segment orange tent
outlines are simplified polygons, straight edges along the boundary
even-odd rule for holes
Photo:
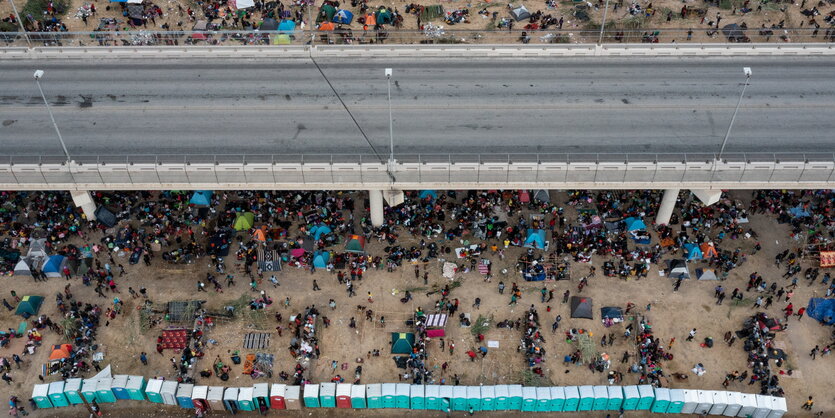
[[[705,259],[709,259],[713,257],[718,255],[718,254],[712,242],[711,243],[706,242],[701,244],[700,248],[702,253],[702,258]]]
[[[376,19],[373,13],[370,13],[365,16],[365,25],[369,26],[373,26],[372,27],[376,25]]]
[[[252,237],[255,241],[256,240],[263,242],[267,240],[265,230],[260,228],[255,230]]]
[[[336,28],[335,27],[334,23],[330,22],[324,22],[319,26],[318,30],[321,31],[332,31]]]
[[[53,350],[49,357],[49,361],[54,361],[69,358],[72,352],[72,346],[68,344],[63,344],[59,345],[54,345]]]

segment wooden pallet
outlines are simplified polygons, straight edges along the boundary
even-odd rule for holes
[[[244,345],[243,343],[245,349],[261,349],[268,348],[270,340],[270,334],[266,333],[247,333],[244,338]]]

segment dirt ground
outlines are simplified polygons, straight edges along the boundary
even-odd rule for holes
[[[670,379],[670,387],[720,389],[725,373],[746,370],[746,356],[740,341],[728,348],[721,340],[726,331],[740,329],[744,319],[754,313],[750,293],[739,307],[729,302],[716,306],[712,291],[718,282],[686,281],[678,292],[673,292],[671,279],[659,276],[655,265],[646,279],[625,281],[602,276],[602,256],[592,258],[598,273],[580,295],[593,297],[595,320],[571,319],[567,305],[560,302],[565,289],[577,294],[577,280],[588,273],[588,265],[572,263],[572,281],[526,283],[511,267],[522,249],[512,247],[503,261],[492,255],[495,276],[489,284],[476,272],[462,274],[463,285],[453,290],[450,297],[461,300],[461,312],[492,317],[494,322],[519,318],[532,303],[537,307],[545,330],[559,313],[563,319],[560,332],[570,327],[589,329],[600,351],[611,354],[613,370],[624,372],[624,384],[635,384],[639,376],[627,373],[627,365],[618,362],[624,351],[636,352],[632,339],[623,338],[623,324],[606,329],[600,321],[599,307],[635,304],[652,320],[654,334],[665,343],[674,337],[673,360],[662,364],[666,373],[680,372],[691,375],[686,383]],[[358,284],[357,296],[350,299],[334,275],[321,269],[315,273],[289,268],[277,274],[282,286],[275,288],[266,280],[261,286],[275,301],[261,320],[243,319],[219,322],[207,335],[218,342],[195,367],[199,370],[209,367],[217,355],[228,365],[230,353],[238,349],[242,356],[256,350],[243,350],[243,334],[259,329],[273,334],[267,353],[275,354],[274,379],[254,379],[241,373],[241,366],[233,366],[227,386],[248,386],[256,382],[278,382],[278,372],[284,370],[291,374],[296,361],[289,353],[289,331],[278,337],[274,313],[281,312],[285,320],[313,303],[333,324],[320,332],[322,357],[310,365],[313,382],[327,381],[337,374],[352,382],[357,358],[364,358],[362,383],[397,382],[399,372],[389,354],[390,331],[411,331],[404,322],[418,306],[431,311],[438,295],[426,296],[426,291],[449,283],[441,274],[439,260],[429,262],[429,286],[414,278],[414,268],[408,265],[393,273],[370,270]],[[128,275],[118,279],[127,312],[99,329],[97,341],[105,355],[102,365],[111,364],[114,373],[172,377],[170,350],[159,356],[154,347],[164,323],[143,333],[137,308],[140,300],[127,295],[127,286],[148,288],[150,299],[158,304],[173,300],[202,299],[210,311],[218,310],[249,291],[241,266],[228,257],[227,266],[238,271],[236,285],[222,293],[196,293],[196,281],[212,270],[204,258],[189,266],[169,266],[157,257],[150,268],[139,264],[131,266],[121,257],[116,260],[127,267]],[[471,363],[464,352],[477,346],[469,328],[460,327],[457,318],[449,319],[446,342],[455,341],[455,354],[440,350],[438,340],[429,344],[430,366],[451,385],[453,374],[458,374],[463,385],[520,383],[525,369],[524,356],[516,351],[522,331],[491,327],[484,336],[500,343],[487,357]],[[777,342],[790,354],[784,369],[793,369],[795,375],[779,377],[788,401],[789,416],[812,416],[799,408],[807,396],[813,395],[816,402],[813,412],[825,411],[824,416],[835,416],[835,401],[830,394],[834,356],[809,358],[811,347],[829,345],[828,330],[806,316],[801,321],[791,317],[788,330],[778,333]],[[729,290],[745,287],[749,273],[758,272],[768,281],[785,282],[772,259],[784,249],[797,247],[789,238],[788,228],[766,215],[751,215],[750,222],[764,248],[734,271],[722,285]],[[544,365],[546,376],[553,385],[606,385],[605,374],[590,372],[586,367],[562,364],[562,358],[577,348],[546,330],[547,361]],[[15,394],[25,402],[50,351],[45,347],[63,342],[56,333],[46,331],[43,345],[34,356],[26,356],[24,368],[12,370],[13,384],[0,386],[0,398]],[[46,283],[13,277],[2,277],[5,298],[12,289],[19,295],[35,294],[47,297],[40,313],[59,318],[54,297],[68,282],[63,279],[51,279]],[[124,401],[102,405],[107,416],[189,416],[186,410],[147,403]],[[110,306],[112,300],[97,297],[92,287],[84,287],[77,278],[70,282],[75,299]],[[811,296],[823,296],[823,286],[808,287],[802,277],[792,302],[803,307]],[[512,282],[520,284],[524,295],[516,307],[509,306],[509,292],[499,296],[496,284],[502,279],[509,289]],[[38,411],[32,416],[86,416],[82,406],[60,410]],[[319,411],[315,415],[383,416],[385,411]],[[750,252],[755,241],[727,239],[721,246]],[[0,329],[16,326],[21,319],[4,310],[0,314]],[[566,193],[550,193],[564,207],[569,220],[577,219],[570,206],[565,206]],[[600,336],[611,332],[618,336],[613,347],[599,347]],[[540,303],[539,292],[543,284],[556,295],[551,303]],[[758,387],[734,382],[727,390],[758,393]],[[373,309],[375,322],[366,322],[357,304]],[[701,348],[697,342],[708,335],[717,341],[713,348]],[[708,373],[700,377],[689,372],[696,363],[703,363]],[[369,242],[369,254],[382,254],[383,243]],[[415,299],[406,305],[400,302],[403,290],[411,290]],[[766,312],[778,317],[785,302],[774,303]],[[697,341],[685,342],[689,329],[698,328]],[[222,384],[215,376],[199,380],[200,384]],[[749,192],[736,192],[734,197],[748,204]],[[148,353],[149,365],[144,367],[138,359],[141,351]],[[0,349],[1,356],[10,356],[20,348]],[[347,327],[350,317],[357,317],[357,330]],[[367,352],[379,348],[382,356],[367,358]],[[327,307],[329,298],[337,301],[336,311]],[[281,302],[289,295],[292,307],[284,308]],[[472,307],[475,297],[481,297],[480,310]],[[312,280],[316,279],[322,291],[312,291]],[[451,365],[443,375],[440,367],[444,361]],[[365,301],[368,292],[373,292],[374,303]],[[386,316],[385,328],[379,324],[379,316]],[[312,412],[305,410],[287,416],[298,416]],[[333,360],[339,365],[335,372],[330,366]],[[651,304],[651,311],[644,312],[645,305]],[[418,412],[423,415],[441,416],[433,413]],[[417,413],[397,411],[405,416]]]

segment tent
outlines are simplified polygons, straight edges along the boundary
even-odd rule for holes
[[[244,213],[239,213],[236,218],[234,222],[233,228],[237,231],[247,230],[253,227],[254,223],[254,214],[250,212],[246,212]]]
[[[278,29],[278,22],[273,18],[265,18],[259,27],[259,30],[264,31],[274,31]]]
[[[19,303],[15,312],[15,314],[28,318],[29,316],[38,315],[39,309],[43,302],[43,297],[39,296],[24,296]]]
[[[529,19],[531,16],[530,12],[523,6],[519,6],[511,11],[511,15],[517,22],[523,20]]]
[[[14,271],[14,275],[19,276],[30,276],[32,275],[31,270],[28,264],[22,259],[18,261],[18,262],[15,266]]]
[[[111,228],[117,224],[117,220],[115,215],[109,210],[103,206],[99,206],[94,213],[97,220],[101,223],[109,228]]]
[[[727,37],[730,42],[744,42],[746,38],[744,30],[736,23],[731,23],[722,28],[722,33]]]
[[[541,229],[527,229],[527,237],[524,243],[524,247],[528,248],[541,249],[545,249],[545,231]]]
[[[686,261],[683,259],[676,259],[668,261],[668,271],[667,273],[670,278],[679,279],[677,278],[688,279],[691,277],[690,276]]]
[[[540,190],[535,190],[534,195],[533,197],[535,201],[537,201],[545,203],[550,203],[550,196],[548,190],[542,189],[538,189]]]
[[[314,240],[319,240],[322,235],[326,235],[332,233],[332,229],[326,225],[318,225],[310,229],[310,236],[312,236]]]
[[[570,301],[571,313],[571,318],[576,318],[593,319],[592,303],[592,299],[584,297],[572,296]]]
[[[413,333],[405,333],[391,332],[391,354],[408,354],[412,353],[412,349],[415,341],[415,337]]]
[[[619,307],[602,307],[601,310],[601,318],[607,318],[614,320],[618,322],[623,320],[623,310]]]
[[[355,235],[350,235],[346,241],[345,249],[347,252],[362,253],[364,252],[364,248],[366,244],[365,238],[361,236]]]
[[[31,241],[29,249],[27,253],[27,257],[31,259],[43,258],[47,258],[46,245],[46,238],[39,238]]]
[[[63,270],[67,263],[66,257],[59,255],[54,255],[49,257],[43,265],[42,270],[46,275],[47,277],[54,278],[60,278]]]
[[[684,245],[684,248],[687,260],[701,259],[703,254],[699,247],[696,244],[690,243]]]
[[[807,310],[808,316],[817,320],[826,325],[835,325],[835,299],[811,298],[808,305]]]
[[[708,281],[713,280],[718,280],[718,278],[715,273],[716,272],[712,269],[704,269],[698,268],[695,270],[697,277],[698,280],[704,280]]]
[[[280,22],[278,26],[278,30],[283,32],[287,32],[291,33],[295,31],[296,24],[294,21],[285,19]]]
[[[264,229],[260,228],[256,229],[252,236],[252,239],[258,241],[265,242],[267,239]]]
[[[319,10],[316,21],[317,23],[324,22],[332,22],[336,13],[336,9],[330,4],[324,3]]]
[[[335,30],[335,26],[334,23],[330,22],[324,22],[319,25],[318,30],[321,31],[331,31]]]
[[[82,258],[79,262],[77,267],[75,271],[76,274],[81,275],[87,274],[90,270],[93,264],[93,259],[91,258]]]
[[[344,9],[339,9],[335,14],[332,20],[334,23],[343,24],[349,24],[353,21],[353,16],[352,12]]]
[[[190,200],[189,203],[195,205],[202,206],[206,206],[210,205],[211,199],[213,192],[204,190],[198,190],[200,191],[195,191]]]
[[[639,218],[630,217],[623,220],[626,226],[627,231],[646,230],[646,226],[644,222]]]
[[[49,361],[55,361],[69,358],[72,353],[72,346],[68,344],[61,344],[57,345],[54,345],[51,353],[49,357]]]
[[[330,257],[330,253],[326,251],[318,251],[314,253],[313,263],[314,267],[319,268],[326,268]]]
[[[390,10],[386,8],[381,6],[374,14],[376,23],[380,25],[387,24],[393,24],[393,16]]]
[[[290,35],[281,33],[279,34],[275,34],[270,36],[272,43],[272,45],[288,45],[292,44],[292,40],[290,37]]]
[[[706,259],[710,259],[719,255],[715,248],[713,242],[705,242],[700,245],[700,249],[702,253],[702,258]]]
[[[438,197],[437,192],[434,190],[423,190],[421,191],[420,191],[418,196],[420,200],[423,200],[428,198],[433,201],[437,199]]]

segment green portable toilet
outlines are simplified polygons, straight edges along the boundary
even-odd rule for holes
[[[593,387],[594,395],[594,402],[591,410],[599,411],[606,410],[608,405],[608,391],[606,386],[598,385]]]
[[[266,411],[270,408],[270,404],[269,383],[258,383],[253,385],[253,392],[252,399],[255,410],[260,412],[262,409]]]
[[[409,409],[410,403],[410,384],[406,383],[399,383],[395,385],[395,407],[401,409]]]
[[[192,399],[194,384],[189,384],[183,383],[178,385],[177,391],[175,395],[178,405],[182,408],[189,409],[193,409],[194,407],[193,399]]]
[[[335,408],[336,404],[336,384],[331,382],[328,382],[319,384],[319,403],[320,407],[327,408]]]
[[[563,408],[563,412],[573,412],[578,410],[579,406],[580,399],[579,388],[576,386],[568,386],[564,388],[565,400]]]
[[[518,385],[508,385],[508,410],[521,410],[523,402],[523,391],[522,386],[517,384]]]
[[[452,411],[467,411],[467,390],[466,386],[453,386],[452,389],[453,392],[452,396]]]
[[[441,385],[439,389],[439,411],[445,411],[450,410],[451,412],[453,399],[453,386],[445,385]]]
[[[467,392],[466,396],[467,400],[467,411],[471,408],[475,411],[480,411],[481,401],[481,392],[479,386],[467,386]]]
[[[684,391],[680,389],[670,389],[669,392],[670,403],[669,404],[666,413],[680,413],[684,405]]]
[[[578,407],[578,411],[589,411],[593,409],[594,403],[594,390],[593,386],[587,385],[578,387],[580,399]]]
[[[632,410],[636,410],[638,406],[640,400],[640,396],[637,385],[631,385],[629,386],[623,386],[623,401],[622,408],[626,411]]]
[[[113,379],[109,377],[105,377],[103,378],[99,378],[96,387],[96,399],[98,403],[116,403],[116,398],[111,388]]]
[[[670,393],[669,389],[663,388],[654,388],[654,400],[651,406],[651,412],[656,413],[666,413],[669,407],[670,399]]]
[[[254,392],[253,387],[240,387],[238,394],[238,408],[242,411],[255,411],[255,405],[253,401],[253,394]]]
[[[145,394],[149,401],[160,404],[164,402],[161,393],[161,388],[164,380],[156,379],[150,379],[147,383],[145,387]]]
[[[37,384],[33,386],[32,398],[36,403],[38,407],[44,409],[53,407],[49,397],[49,384]]]
[[[550,390],[551,399],[550,404],[550,411],[555,412],[562,412],[564,407],[565,399],[565,392],[563,387],[551,387]]]
[[[84,402],[81,396],[81,392],[82,378],[70,378],[65,381],[64,389],[64,393],[69,403],[73,405],[80,404]]]
[[[424,397],[425,409],[430,410],[440,410],[440,385],[426,385],[424,389]]]
[[[654,398],[654,393],[651,385],[639,385],[638,388],[640,399],[638,403],[637,410],[648,410],[651,408]]]
[[[178,388],[178,382],[174,381],[170,381],[166,380],[165,382],[164,380],[160,389],[160,393],[162,397],[163,404],[170,405],[177,405],[176,393]]]
[[[367,384],[366,387],[366,396],[367,408],[372,409],[376,409],[383,408],[382,393],[382,384]]]
[[[111,388],[117,400],[126,400],[130,399],[129,395],[125,387],[127,384],[128,379],[128,375],[114,375],[111,384]]]
[[[319,392],[319,385],[317,384],[308,383],[303,386],[303,400],[305,407],[310,408],[316,408],[320,407]]]
[[[367,408],[366,399],[366,385],[354,384],[351,389],[351,407],[355,409],[363,409]]]
[[[499,411],[504,411],[509,409],[509,389],[508,385],[494,385],[494,393],[495,399],[494,406],[494,410]]]
[[[421,410],[426,409],[425,390],[425,385],[410,385],[410,408],[416,410]]]
[[[530,412],[536,411],[537,400],[536,389],[535,387],[522,387],[522,397],[523,399],[521,411]]]
[[[381,388],[382,400],[383,408],[396,408],[396,388],[395,384],[391,383],[382,383]]]
[[[239,388],[226,388],[223,395],[223,402],[224,408],[228,411],[234,416],[239,410],[238,404]]]
[[[495,386],[481,386],[481,398],[480,411],[491,411],[495,410]]]
[[[607,410],[618,411],[622,407],[623,401],[623,391],[621,386],[608,386],[608,401]]]
[[[550,387],[536,387],[536,394],[537,398],[536,411],[539,412],[550,412],[551,396]]]
[[[57,381],[49,384],[48,394],[50,401],[54,407],[66,407],[70,405],[64,393],[64,381]]]
[[[144,377],[140,376],[133,375],[128,377],[127,383],[125,387],[131,400],[139,400],[143,401],[146,399],[143,395],[146,384]]]

